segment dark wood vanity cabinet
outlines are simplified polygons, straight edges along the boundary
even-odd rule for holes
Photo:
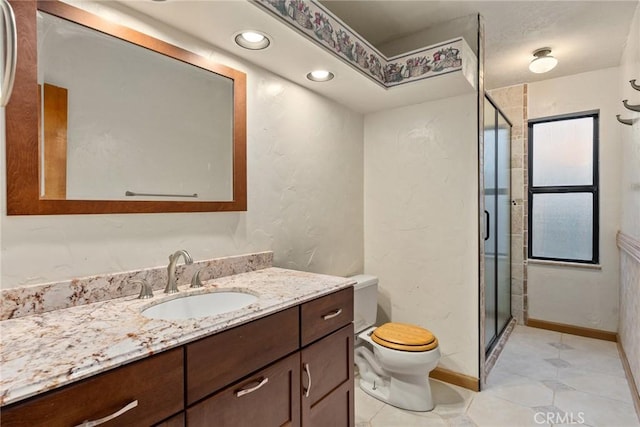
[[[86,421],[94,421],[123,412],[115,418],[100,425],[106,427],[129,426],[150,426],[184,409],[184,391],[183,356],[182,349],[178,348],[109,371],[79,382],[8,407],[0,409],[0,422],[3,427],[31,427],[38,426],[57,427],[71,427],[81,425]],[[122,412],[126,407],[131,408]]]
[[[353,341],[354,337],[353,318],[353,288],[348,288],[301,305],[301,350],[302,406],[302,427],[352,427],[354,423],[354,394]]]
[[[187,345],[187,401],[193,402],[200,398],[204,390],[218,390],[222,384],[246,374],[248,367],[254,368],[257,360],[275,359],[291,348],[294,339],[294,351],[284,358],[189,407],[186,411],[186,425],[200,427],[218,426],[225,427],[259,426],[269,427],[281,426],[350,427],[354,426],[353,331],[353,288],[347,288],[273,315]],[[211,362],[224,359],[222,365]]]
[[[300,370],[299,355],[297,352],[240,381],[187,409],[187,425],[191,427],[232,426],[300,426]]]
[[[281,426],[324,427],[354,427],[353,330],[353,288],[347,288],[336,292],[139,361],[109,371],[91,378],[1,409],[1,426],[77,426],[88,420],[95,420],[114,414],[135,400],[138,405],[100,426],[208,427]]]
[[[186,425],[185,414],[184,412],[180,412],[180,413],[160,423],[155,425],[154,427],[185,427]]]
[[[352,427],[354,423],[354,401],[353,344],[354,334],[353,325],[349,324],[325,338],[301,350],[302,380],[302,427]]]
[[[298,350],[299,330],[298,307],[294,307],[191,343],[185,346],[186,364],[185,368],[186,382],[186,404],[190,405],[281,358]]]
[[[353,288],[350,287],[316,299],[305,303],[300,306],[300,318],[301,328],[300,340],[301,348],[337,330],[341,327],[350,323],[353,321]]]

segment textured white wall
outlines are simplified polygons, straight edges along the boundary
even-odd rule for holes
[[[2,278],[1,284],[3,288],[166,264],[168,255],[179,248],[188,249],[195,260],[265,250],[274,250],[274,264],[283,267],[346,276],[363,270],[363,116],[338,104],[227,54],[214,50],[210,46],[154,22],[138,20],[112,12],[105,1],[91,5],[93,11],[119,19],[124,24],[154,35],[247,73],[248,135],[247,147],[248,165],[248,211],[237,213],[196,213],[174,214],[7,216],[4,210],[0,219]],[[6,189],[2,184],[2,206],[6,199]],[[4,131],[1,150],[4,154]],[[4,162],[1,173],[5,176]]]
[[[566,77],[531,83],[528,87],[528,109],[529,119],[600,109],[599,163],[600,229],[600,270],[542,265],[529,262],[528,269],[529,318],[616,332],[618,319],[619,258],[616,243],[616,234],[620,226],[621,134],[621,125],[616,121],[615,114],[619,112],[620,98],[619,86],[620,72],[619,68],[611,68]]]
[[[622,210],[621,231],[635,240],[640,242],[640,113],[634,113],[624,108],[620,107],[621,116],[625,118],[636,118],[633,127],[620,125],[622,134],[622,180],[621,184]],[[619,334],[621,343],[633,372],[636,386],[640,390],[640,335],[637,330],[640,323],[640,261],[626,253],[621,253],[620,275],[621,273]],[[621,76],[620,80],[622,99],[629,99],[630,104],[640,104],[640,92],[633,90],[629,84],[629,80],[636,79],[636,83],[640,85],[640,3],[636,10],[621,62]]]
[[[640,241],[640,113],[630,111],[619,104],[617,112],[621,114],[621,118],[635,118],[636,120],[633,126],[627,126],[619,125],[621,131],[623,152],[622,159],[623,172],[622,181],[622,213],[621,230],[626,234]],[[636,10],[621,62],[619,83],[621,91],[621,99],[628,99],[630,104],[636,105],[640,104],[640,92],[633,89],[629,84],[629,80],[636,79],[635,83],[640,85],[640,3]]]
[[[478,378],[478,167],[476,95],[472,94],[366,115],[365,120],[365,272],[379,277],[379,304],[382,311],[377,322],[387,320],[415,323],[430,330],[438,337],[442,353],[441,367]]]

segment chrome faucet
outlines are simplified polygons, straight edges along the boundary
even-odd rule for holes
[[[173,254],[169,256],[168,275],[168,279],[166,287],[163,293],[172,294],[178,292],[177,285],[176,276],[175,278],[176,265],[181,255],[184,258],[185,264],[193,264],[193,261],[189,253],[185,250],[178,250]]]

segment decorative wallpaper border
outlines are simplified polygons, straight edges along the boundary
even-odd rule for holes
[[[151,285],[154,291],[164,289],[167,281],[167,266],[163,266],[132,271],[92,276],[59,282],[5,289],[1,293],[1,307],[0,320],[4,320],[108,300],[136,294],[140,291],[140,285],[130,283],[134,280],[144,279]],[[273,251],[196,261],[190,265],[179,264],[175,269],[180,284],[189,282],[195,272],[202,269],[200,278],[204,281],[246,272],[254,271],[271,267],[273,262]]]
[[[252,0],[252,2],[279,19],[375,82],[386,88],[460,70],[463,66],[462,51],[468,52],[464,45],[464,40],[460,38],[389,58],[385,56],[315,0]]]

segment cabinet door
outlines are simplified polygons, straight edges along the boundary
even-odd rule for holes
[[[185,414],[186,413],[182,412],[160,423],[155,425],[154,427],[185,427]]]
[[[79,425],[88,420],[93,421],[119,413],[121,414],[100,426],[150,426],[184,409],[183,402],[184,385],[183,376],[183,350],[179,348],[118,368],[38,397],[2,409],[2,426],[24,427],[41,426],[53,427],[57,426],[66,427]]]
[[[298,350],[299,334],[299,316],[298,307],[294,307],[251,322],[186,345],[186,403],[190,405],[212,394],[279,359]]]
[[[302,427],[354,427],[354,388],[353,365],[353,345],[354,333],[353,324],[349,324],[330,335],[305,348],[301,352],[302,398]]]
[[[243,380],[200,402],[187,410],[187,426],[192,427],[231,427],[254,426],[266,427],[287,426],[300,426],[300,357],[298,352],[280,361],[275,363]]]

